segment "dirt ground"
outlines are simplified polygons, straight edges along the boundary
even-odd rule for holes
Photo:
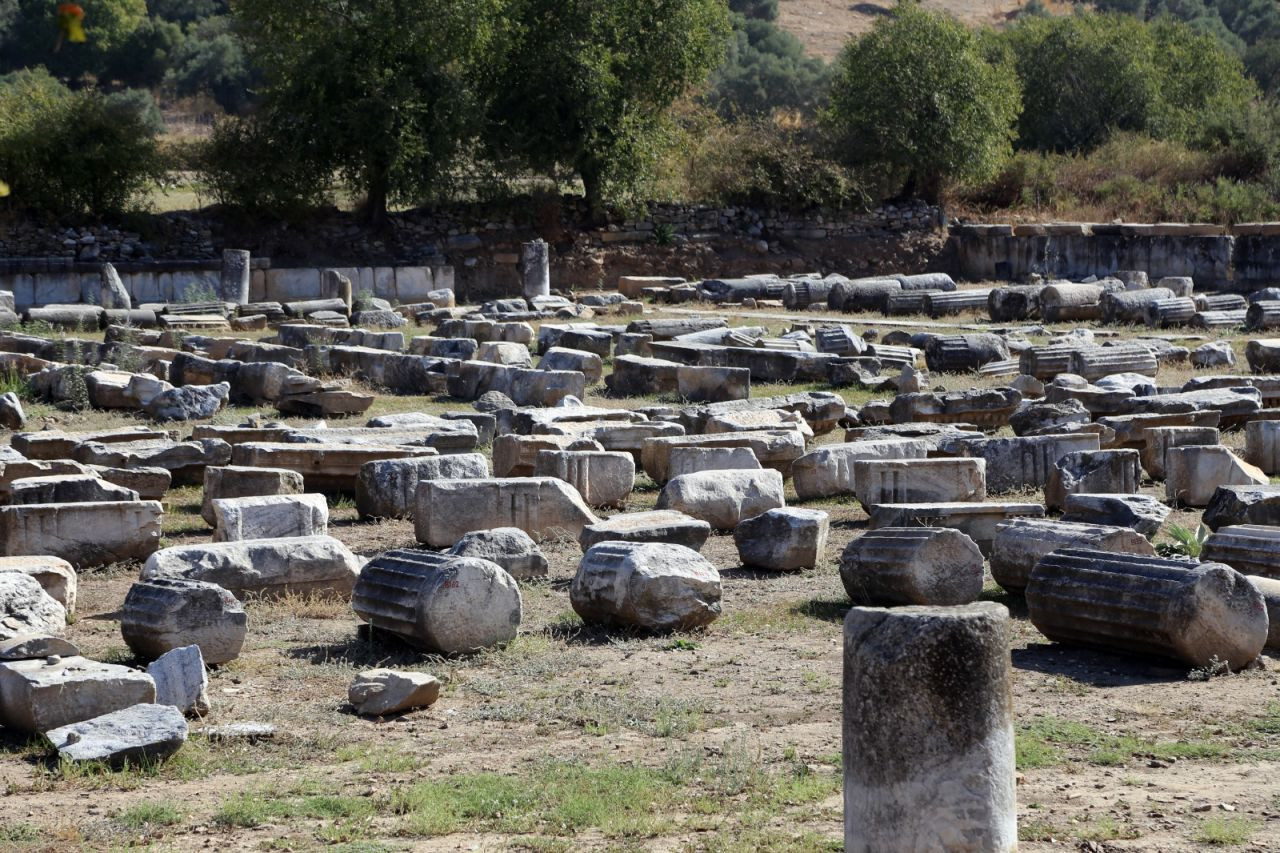
[[[547,581],[522,584],[524,618],[520,638],[505,648],[453,660],[428,657],[361,632],[347,602],[309,599],[249,600],[250,632],[242,657],[210,673],[211,712],[178,755],[163,765],[114,771],[58,765],[41,742],[0,734],[0,848],[11,849],[301,850],[328,847],[351,850],[835,850],[841,848],[840,751],[841,622],[849,604],[836,571],[840,553],[865,527],[866,515],[853,499],[804,502],[831,513],[832,533],[825,559],[815,571],[773,574],[741,568],[730,535],[713,535],[702,552],[723,574],[723,616],[703,633],[649,636],[587,628],[571,610],[567,591],[581,552],[571,540],[544,543],[552,567]],[[1264,669],[1208,679],[1169,662],[1092,652],[1048,643],[1029,622],[1022,601],[989,583],[984,597],[1008,605],[1013,616],[1013,691],[1018,728],[1019,830],[1023,850],[1280,850],[1280,661],[1266,657]],[[121,565],[81,576],[77,619],[67,633],[92,658],[137,665],[123,643],[116,615],[138,566]],[[355,673],[379,665],[434,673],[446,687],[431,709],[377,721],[356,717],[345,699]],[[331,532],[363,556],[414,545],[411,522],[359,523],[349,496],[331,497]],[[210,532],[199,516],[199,488],[183,488],[166,496],[165,544],[206,541]],[[31,403],[31,427],[95,428],[132,422],[128,416],[97,412],[72,414]],[[213,740],[205,728],[250,720],[276,725],[277,737],[255,743]],[[458,401],[382,395],[370,413],[464,408]],[[652,508],[658,489],[642,475],[626,511]],[[744,312],[733,322],[788,327],[773,314]],[[933,379],[953,389],[997,381],[952,375]],[[1160,384],[1179,384],[1193,372],[1183,365],[1163,368]],[[860,328],[891,329],[885,319],[843,319]],[[601,405],[647,405],[654,401],[592,398]],[[249,410],[220,412],[219,423],[237,423]],[[1194,526],[1199,514],[1180,511],[1169,521]],[[847,390],[855,405],[875,395]],[[788,390],[754,387],[753,397]]]
[[[810,54],[831,60],[837,56],[849,38],[870,30],[876,19],[888,14],[893,8],[893,0],[877,0],[873,2],[851,2],[847,0],[780,0],[778,25],[798,38]],[[971,27],[999,27],[1014,19],[1026,4],[1021,0],[920,0],[923,7],[951,15]],[[1052,0],[1047,5],[1053,14],[1069,14],[1073,6],[1069,3]]]

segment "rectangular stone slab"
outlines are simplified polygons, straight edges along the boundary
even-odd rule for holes
[[[5,556],[44,555],[61,557],[80,569],[129,560],[144,560],[159,548],[163,507],[159,501],[117,501],[62,504],[36,504],[0,507],[0,550]]]
[[[6,727],[29,733],[43,732],[141,703],[149,703],[155,701],[155,684],[151,677],[142,672],[118,665],[102,663],[71,655],[53,663],[40,659],[0,663],[0,722]]]
[[[432,456],[438,453],[433,447],[365,446],[340,444],[246,443],[234,446],[232,453],[232,464],[239,466],[281,468],[302,473],[307,490],[323,492],[341,491],[354,493],[356,480],[361,465],[366,462],[384,459]]]
[[[83,442],[92,442],[103,444],[149,440],[168,439],[168,433],[144,427],[128,427],[119,429],[78,433],[66,433],[55,431],[20,433],[13,436],[12,447],[28,459],[48,460],[66,459],[71,457],[77,445]]]
[[[940,503],[880,504],[870,510],[869,529],[920,526],[948,527],[960,530],[973,539],[985,557],[990,555],[999,523],[1016,517],[1044,518],[1045,508],[1042,504],[1026,502],[945,502]]]
[[[789,475],[793,462],[805,453],[805,442],[803,437],[797,430],[772,430],[764,431],[685,436],[661,437],[646,440],[642,447],[641,459],[643,468],[656,483],[663,484],[669,479],[670,450],[675,447],[750,447],[762,466],[779,471],[785,477]]]
[[[483,480],[437,480],[420,482],[418,486],[415,531],[419,541],[435,547],[450,547],[468,532],[499,527],[517,527],[538,540],[561,531],[576,538],[584,526],[595,523],[597,519],[574,488],[563,481],[549,477],[520,477]]]

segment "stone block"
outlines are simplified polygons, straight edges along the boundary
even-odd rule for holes
[[[736,527],[742,520],[785,505],[782,476],[775,470],[748,470],[704,472],[682,475],[667,482],[657,500],[656,508],[675,510],[707,522],[715,529],[730,530]]]
[[[721,614],[721,582],[716,568],[695,551],[678,545],[654,543],[630,543],[613,541],[596,545],[586,550],[570,588],[570,598],[573,608],[587,623],[637,628],[653,631],[689,630],[708,625]]]
[[[159,547],[163,509],[158,501],[114,501],[88,503],[46,504],[0,507],[0,548],[5,556],[44,555],[60,557],[80,569],[133,560],[145,560]]]
[[[129,648],[142,659],[153,660],[174,649],[190,645],[199,646],[204,660],[212,664],[225,663],[239,657],[247,632],[247,616],[241,604],[230,592],[214,583],[180,578],[157,577],[133,583],[127,594],[120,615],[122,636]]]
[[[560,532],[576,538],[584,526],[598,521],[578,492],[564,481],[549,477],[499,478],[485,480],[441,480],[423,481],[418,484],[415,530],[418,541],[439,548],[451,546],[468,532],[499,527],[517,527],[538,540]]]
[[[319,536],[327,535],[328,515],[328,504],[324,495],[315,493],[307,494],[275,495],[214,499],[213,504],[216,527],[213,538],[215,542]]]
[[[155,698],[155,683],[147,674],[118,665],[101,663],[77,656],[0,662],[0,725],[25,733],[42,733],[141,703],[152,703]]]
[[[162,578],[184,578],[217,584],[239,598],[255,593],[272,596],[302,594],[349,596],[360,570],[361,560],[341,542],[328,535],[277,540],[255,540],[175,546],[158,551],[147,560],[140,575],[143,580]]]

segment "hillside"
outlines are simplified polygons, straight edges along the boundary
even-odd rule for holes
[[[847,0],[780,0],[779,25],[799,38],[809,53],[828,59],[834,58],[849,37],[865,31],[870,28],[876,17],[887,13],[893,7],[893,0],[879,0],[875,2],[851,2]],[[1024,4],[1024,0],[921,0],[924,7],[945,11],[972,26],[998,25],[1010,19]],[[1046,5],[1067,9],[1072,4],[1054,2]]]

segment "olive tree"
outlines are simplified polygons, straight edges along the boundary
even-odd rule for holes
[[[1020,102],[1016,78],[1002,62],[990,62],[977,36],[953,18],[905,2],[877,21],[870,31],[849,43],[838,60],[824,123],[837,141],[839,155],[850,164],[880,178],[889,193],[898,191],[936,201],[946,180],[986,178],[1010,153]]]

